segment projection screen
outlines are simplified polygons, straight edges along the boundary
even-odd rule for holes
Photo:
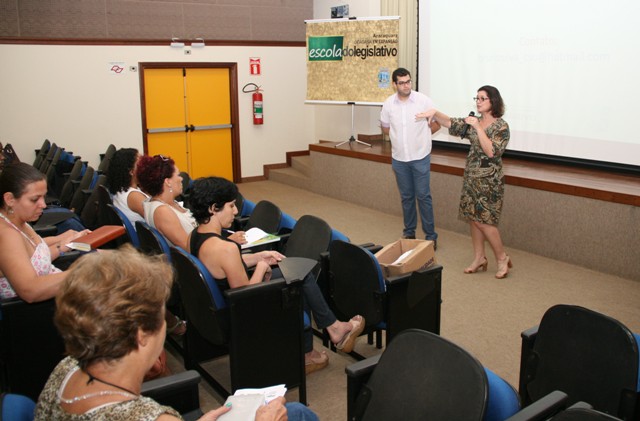
[[[495,86],[500,90],[506,105],[505,119],[511,127],[510,150],[636,166],[640,166],[640,137],[636,128],[635,103],[640,95],[640,25],[636,22],[640,12],[640,3],[635,0],[617,0],[604,5],[591,2],[541,0],[534,2],[503,0],[469,1],[419,1],[419,89],[433,99],[438,109],[451,116],[465,116],[475,109],[474,97],[478,88],[486,84]],[[434,139],[459,143],[460,139],[450,137],[442,129]]]

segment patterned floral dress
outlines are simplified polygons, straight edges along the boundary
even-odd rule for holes
[[[131,400],[109,404],[95,408],[83,414],[72,414],[67,412],[61,407],[59,395],[65,396],[63,391],[70,376],[79,369],[78,363],[73,357],[66,357],[55,368],[40,395],[35,411],[34,421],[128,421],[132,420],[143,421],[155,421],[161,414],[169,414],[181,419],[180,415],[172,408],[160,405],[151,398],[141,396]]]
[[[461,197],[459,208],[459,218],[466,221],[475,221],[492,225],[498,225],[502,209],[504,193],[504,177],[502,169],[502,157],[510,138],[509,125],[501,117],[486,128],[486,135],[492,140],[494,157],[490,159],[481,148],[476,130],[470,126],[466,136],[470,142],[470,149],[466,160]],[[463,118],[451,118],[451,126],[448,133],[453,136],[461,136],[465,125]]]

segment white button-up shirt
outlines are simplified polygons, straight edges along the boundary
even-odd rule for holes
[[[416,119],[415,115],[434,107],[433,101],[425,95],[416,91],[412,91],[406,101],[401,101],[396,93],[387,98],[383,104],[380,120],[381,126],[390,129],[389,133],[392,146],[392,156],[394,160],[405,162],[422,159],[430,153],[432,148],[431,129],[426,119]]]

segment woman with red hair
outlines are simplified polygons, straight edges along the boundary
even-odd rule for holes
[[[190,211],[182,206],[176,199],[183,191],[182,178],[173,159],[160,155],[140,157],[136,169],[136,175],[141,189],[151,197],[143,203],[145,221],[164,235],[171,244],[187,249],[188,235],[197,225]]]

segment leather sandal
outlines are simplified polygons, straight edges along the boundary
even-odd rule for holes
[[[315,357],[309,357],[305,356],[305,374],[310,374],[314,372],[322,369],[328,366],[329,358],[325,351],[321,351],[323,352],[319,352],[319,356]]]
[[[355,345],[355,342],[364,329],[365,325],[365,321],[364,317],[360,316],[355,316],[348,321],[352,325],[352,329],[336,344],[336,348],[346,353],[350,353],[353,349]]]

